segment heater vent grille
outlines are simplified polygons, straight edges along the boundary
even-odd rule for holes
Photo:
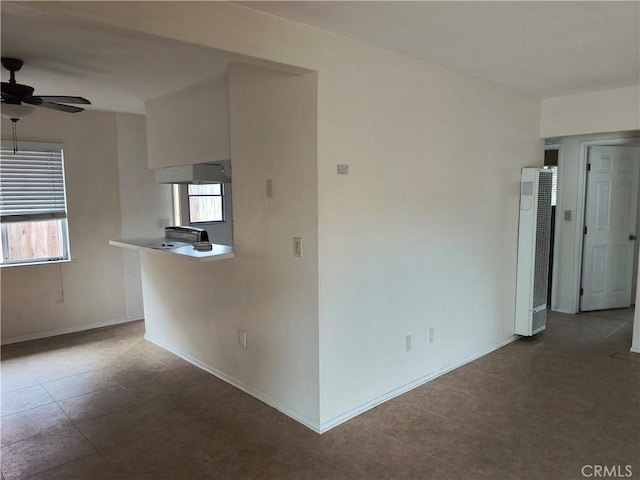
[[[549,254],[551,226],[551,208],[552,174],[550,171],[540,171],[539,176],[538,197],[536,217],[535,253],[534,272],[533,295],[533,308],[546,305],[547,299]]]
[[[536,311],[532,315],[532,335],[544,329],[546,325],[546,308]]]

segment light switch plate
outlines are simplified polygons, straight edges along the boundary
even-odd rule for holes
[[[566,210],[562,213],[564,213],[564,221],[571,221],[572,219],[572,211],[570,210]]]
[[[302,257],[303,250],[301,249],[303,248],[302,243],[302,238],[300,237],[294,237],[293,240],[293,256],[296,257]]]

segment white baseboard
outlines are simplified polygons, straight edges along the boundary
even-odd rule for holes
[[[268,395],[261,392],[239,380],[183,352],[176,348],[145,333],[144,338],[185,360],[260,400],[316,432],[321,434],[389,400],[405,393],[419,386],[496,350],[520,338],[516,334],[503,341],[488,347],[416,380],[408,383],[374,399],[350,410],[325,422],[321,423],[315,421],[290,409]]]
[[[513,335],[503,341],[485,348],[431,373],[397,388],[372,400],[352,409],[321,424],[319,430],[321,434],[387,401],[405,393],[434,379],[488,354],[520,338],[518,335]]]
[[[580,312],[575,311],[575,310],[559,308],[552,308],[551,310],[552,312],[556,312],[568,314],[575,314]]]
[[[136,316],[106,321],[84,324],[41,332],[31,334],[12,337],[1,340],[0,345],[5,345],[44,338],[73,333],[89,330],[97,328],[115,325],[141,320],[143,319]]]
[[[295,411],[284,405],[278,400],[268,395],[221,371],[174,347],[159,340],[148,334],[144,334],[144,339],[172,353],[203,370],[213,375],[230,384],[254,397],[304,425],[317,433],[321,433],[318,422],[311,419]]]
[[[630,349],[631,352],[640,354],[640,347],[636,347],[632,346]]]

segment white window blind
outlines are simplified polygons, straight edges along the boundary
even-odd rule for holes
[[[0,153],[0,215],[3,223],[66,218],[66,209],[63,155],[61,145],[51,144],[22,144],[19,151],[15,154],[10,146],[3,143]]]

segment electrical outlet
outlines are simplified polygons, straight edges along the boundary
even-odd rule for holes
[[[407,335],[405,338],[405,346],[406,352],[409,352],[412,348],[412,335]]]
[[[238,330],[238,338],[239,344],[241,348],[246,349],[247,347],[247,332],[243,330]]]
[[[429,328],[428,331],[428,342],[429,344],[434,343],[435,337],[435,333],[434,328]]]

